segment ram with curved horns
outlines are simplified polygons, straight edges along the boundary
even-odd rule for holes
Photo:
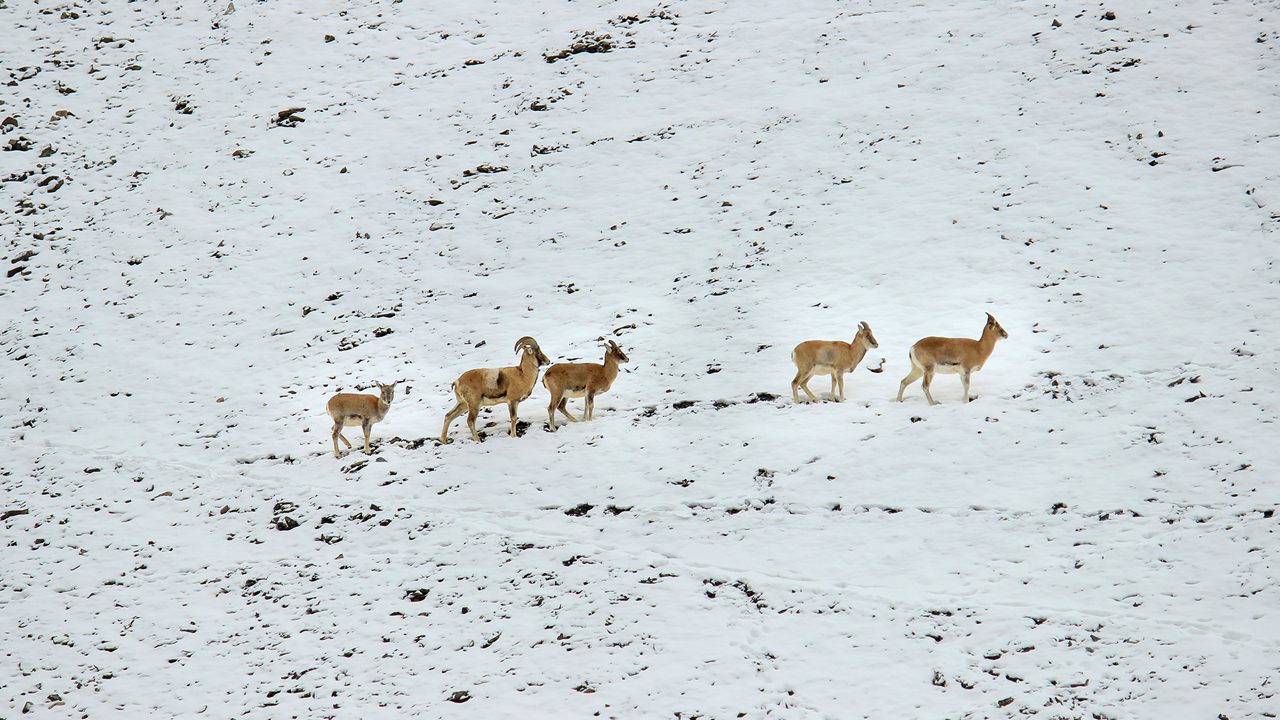
[[[510,435],[515,438],[517,431],[517,405],[530,395],[538,377],[540,367],[550,362],[532,337],[524,336],[516,342],[514,350],[522,353],[519,365],[499,368],[479,368],[466,371],[455,380],[452,386],[457,402],[446,414],[440,440],[442,444],[447,443],[449,426],[463,412],[467,412],[467,422],[473,439],[480,440],[475,424],[480,407],[502,404],[508,404],[510,416]]]

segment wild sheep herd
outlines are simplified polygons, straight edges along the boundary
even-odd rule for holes
[[[467,369],[451,385],[457,403],[445,414],[440,442],[447,445],[449,425],[465,411],[472,439],[481,440],[475,424],[481,407],[506,403],[510,416],[510,435],[517,436],[517,406],[532,393],[541,367],[551,362],[533,337],[525,336],[516,341],[514,351],[522,353],[518,366]],[[979,339],[926,336],[911,346],[908,355],[912,369],[900,384],[897,400],[902,402],[905,389],[921,377],[924,395],[930,404],[938,404],[929,391],[935,373],[960,374],[965,402],[969,402],[971,373],[981,369],[993,351],[996,341],[1009,335],[989,312]],[[794,402],[800,403],[799,393],[802,389],[810,401],[818,400],[807,384],[814,375],[831,375],[833,400],[844,401],[844,374],[856,368],[869,349],[879,347],[868,323],[861,322],[852,341],[810,340],[799,343],[790,355],[798,371],[790,383]],[[584,398],[583,421],[593,418],[595,396],[608,391],[617,377],[619,364],[630,360],[615,342],[608,340],[602,363],[555,363],[543,375],[543,384],[549,392],[548,427],[556,431],[555,411],[560,411],[570,422],[579,420],[566,409],[569,398]],[[395,384],[377,383],[380,394],[337,393],[328,400],[327,411],[333,421],[332,438],[335,457],[340,457],[339,439],[351,449],[352,443],[341,434],[343,426],[360,426],[364,432],[364,451],[371,454],[370,439],[371,427],[385,417],[394,398]]]

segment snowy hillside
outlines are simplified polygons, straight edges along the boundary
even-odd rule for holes
[[[1271,2],[809,2],[405,2],[0,0],[0,233],[7,276],[0,280],[0,717],[509,718],[1271,718],[1280,713],[1277,320],[1280,315],[1280,12]],[[466,369],[514,364],[513,342],[531,334],[553,361],[598,360],[609,337],[632,358],[590,421],[547,432],[544,387],[521,404],[521,437],[508,437],[505,407],[482,412],[482,444],[455,421],[448,446],[437,443],[453,380]],[[916,385],[894,402],[911,343],[926,335],[977,337],[988,311],[1010,332],[974,379],[975,402],[964,405],[955,375],[938,376],[931,408]],[[846,381],[847,403],[793,404],[791,348],[805,338],[849,339],[864,320],[881,343]],[[327,397],[395,379],[405,383],[374,434],[374,454],[332,455]]]

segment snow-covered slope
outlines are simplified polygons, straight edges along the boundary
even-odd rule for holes
[[[0,517],[0,716],[265,717],[889,717],[1274,718],[1280,608],[1276,503],[1277,221],[1280,216],[1280,17],[1269,3],[801,2],[127,2],[2,0],[0,214],[7,277],[0,281]],[[518,337],[532,334],[554,360],[599,359],[602,336],[616,339],[632,358],[592,420],[547,433],[542,386],[521,406],[522,437],[506,436],[506,409],[485,411],[480,445],[456,421],[449,446],[436,441],[460,371],[512,363]],[[955,376],[939,376],[930,408],[916,386],[894,403],[910,343],[924,335],[976,336],[990,311],[1010,333],[975,379],[977,401],[963,405]],[[849,403],[792,404],[790,348],[805,338],[849,339],[865,319],[881,343],[847,382]],[[324,403],[331,393],[395,379],[406,383],[375,435],[375,455],[332,456]]]

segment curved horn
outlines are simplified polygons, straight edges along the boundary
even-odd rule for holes
[[[865,330],[869,330],[869,328],[868,324],[864,321],[860,321],[859,326],[861,328]]]
[[[987,312],[986,315],[988,319],[988,321],[993,323],[996,322],[995,318],[993,317],[991,313]]]
[[[538,343],[530,336],[524,336],[515,342],[514,350],[519,351],[527,345],[531,346],[534,348],[538,348]]]

